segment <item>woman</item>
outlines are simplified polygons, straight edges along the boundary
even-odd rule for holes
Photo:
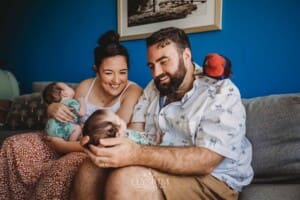
[[[80,164],[86,156],[78,142],[73,142],[65,141],[61,138],[51,137],[44,138],[43,134],[34,132],[18,135],[9,138],[5,140],[2,146],[0,154],[0,199],[68,199],[72,180]],[[76,97],[84,97],[87,108],[87,115],[82,118],[83,121],[96,110],[100,108],[110,109],[115,112],[128,123],[132,115],[133,108],[139,97],[142,91],[140,87],[132,82],[128,81],[129,57],[126,48],[119,43],[119,35],[112,31],[108,31],[99,39],[98,44],[94,51],[95,64],[93,68],[96,73],[96,78],[90,78],[82,81],[76,89]],[[60,104],[50,104],[48,111],[49,115],[63,122],[72,120],[73,115],[69,108]]]

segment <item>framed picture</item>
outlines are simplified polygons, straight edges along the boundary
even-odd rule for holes
[[[129,40],[147,38],[151,33],[163,28],[172,26],[184,29],[186,33],[202,32],[204,31],[221,30],[222,24],[222,0],[118,0],[118,30],[121,40]]]

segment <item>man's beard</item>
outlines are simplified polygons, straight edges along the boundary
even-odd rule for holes
[[[186,73],[186,69],[183,62],[182,57],[179,62],[177,71],[172,75],[169,73],[163,73],[156,77],[155,77],[154,81],[157,89],[159,90],[161,95],[164,96],[172,94],[174,94],[178,89],[182,83],[184,79]],[[170,81],[167,83],[160,83],[160,79],[164,77],[167,75]]]

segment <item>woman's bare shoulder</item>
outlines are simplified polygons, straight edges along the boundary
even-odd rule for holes
[[[86,79],[80,82],[78,86],[76,88],[76,96],[85,96],[89,88],[92,83],[92,81],[95,79],[93,78],[90,78]]]
[[[126,92],[131,93],[142,93],[143,90],[142,87],[141,87],[136,83],[132,82],[128,87]]]
[[[124,93],[123,98],[124,99],[129,98],[127,99],[139,98],[142,94],[143,90],[138,84],[134,83],[130,84]]]

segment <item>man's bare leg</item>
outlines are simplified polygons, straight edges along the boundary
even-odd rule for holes
[[[87,158],[81,165],[74,179],[73,186],[70,197],[71,200],[85,200],[87,199],[92,200],[96,200],[103,199],[103,197],[104,187],[108,172],[108,169],[100,168],[93,164],[89,158]]]
[[[110,172],[109,176],[107,178],[105,189],[105,199],[110,200],[122,199],[123,200],[129,199],[130,200],[134,199],[153,200],[162,200],[164,199],[163,195],[156,182],[152,175],[151,171],[149,169],[142,167],[135,166],[133,167],[128,167],[116,169]]]

